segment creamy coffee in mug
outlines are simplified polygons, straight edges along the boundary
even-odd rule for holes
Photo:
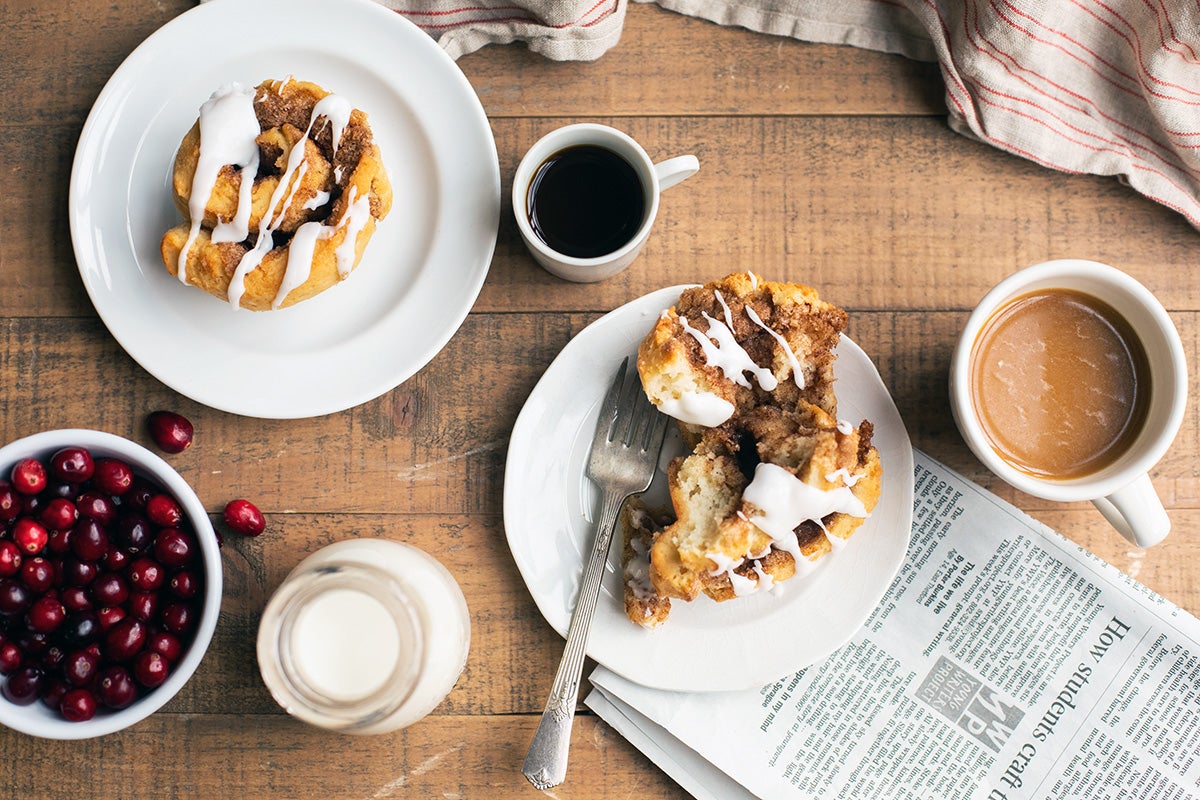
[[[1151,387],[1148,360],[1142,344],[1128,322],[1112,306],[1088,294],[1068,289],[1043,289],[1016,297],[994,312],[977,335],[970,357],[971,390],[975,413],[992,447],[1013,467],[1035,476],[1053,479],[1077,478],[1096,472],[1120,458],[1140,433],[1145,421]]]

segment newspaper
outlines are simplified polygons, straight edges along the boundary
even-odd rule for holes
[[[584,702],[697,798],[708,800],[823,798],[1015,800],[1019,798],[1200,798],[1200,621],[1069,541],[920,452],[916,453],[913,534],[906,561],[877,609],[851,641],[828,659],[755,691],[708,694],[669,693],[638,686],[600,666],[591,674],[593,689]]]

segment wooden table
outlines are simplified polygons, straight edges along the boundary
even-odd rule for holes
[[[1057,257],[1089,257],[1121,267],[1149,286],[1173,314],[1195,375],[1200,332],[1199,234],[1180,217],[1109,179],[1057,174],[950,132],[937,67],[846,47],[813,45],[719,27],[648,6],[631,6],[621,43],[596,63],[552,63],[517,46],[489,48],[459,60],[493,124],[505,196],[521,153],[542,133],[565,123],[593,119],[627,130],[656,158],[695,152],[702,172],[663,197],[659,221],[644,253],[628,272],[598,285],[569,285],[538,269],[524,251],[505,199],[495,257],[475,309],[447,347],[422,372],[382,397],[341,413],[302,421],[262,421],[215,411],[176,394],[142,370],[109,335],[82,288],[67,227],[67,187],[74,148],[87,112],[109,75],[144,37],[191,6],[190,0],[80,0],[70,4],[4,0],[0,8],[0,394],[0,442],[56,427],[95,427],[145,442],[144,417],[157,407],[178,410],[196,423],[195,445],[171,461],[196,488],[214,518],[232,497],[251,496],[268,513],[269,531],[254,541],[229,538],[223,551],[225,596],[216,638],[196,676],[164,709],[127,731],[86,742],[52,742],[0,731],[0,792],[14,798],[489,798],[534,796],[519,770],[563,644],[538,613],[505,546],[501,501],[507,438],[524,399],[555,354],[589,321],[662,285],[710,280],[739,269],[809,284],[851,312],[849,333],[873,356],[906,421],[914,445],[983,484],[1193,613],[1200,612],[1200,459],[1196,405],[1191,403],[1175,447],[1152,474],[1176,527],[1169,540],[1151,551],[1136,550],[1117,537],[1089,504],[1059,506],[1014,493],[988,475],[962,442],[949,415],[947,379],[951,348],[969,310],[992,284],[1022,266]],[[373,534],[408,541],[439,555],[460,581],[472,610],[473,646],[464,677],[432,717],[400,733],[374,737],[340,736],[297,723],[276,706],[260,682],[253,649],[257,620],[269,593],[304,555],[335,539]],[[607,725],[584,712],[576,722],[569,781],[545,795],[552,798],[685,797],[676,785]]]

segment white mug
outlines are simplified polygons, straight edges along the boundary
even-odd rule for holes
[[[1128,275],[1112,267],[1092,261],[1065,259],[1036,264],[1010,276],[989,292],[971,314],[953,354],[950,381],[951,404],[956,424],[973,453],[996,475],[1023,493],[1058,502],[1091,501],[1115,529],[1136,546],[1149,547],[1158,543],[1170,532],[1170,520],[1147,474],[1168,450],[1181,425],[1187,399],[1187,365],[1180,337],[1163,306],[1148,289]],[[971,361],[974,344],[991,316],[1010,301],[1027,293],[1050,289],[1073,290],[1101,300],[1122,316],[1140,341],[1148,360],[1150,394],[1146,416],[1140,432],[1122,454],[1098,471],[1078,477],[1058,479],[1033,476],[1010,465],[992,448],[977,416],[972,398]]]
[[[541,266],[556,276],[575,282],[594,282],[616,275],[631,264],[646,242],[658,210],[660,192],[683,181],[698,171],[699,163],[694,155],[684,155],[655,164],[640,145],[628,135],[611,127],[590,123],[580,123],[559,128],[547,134],[535,143],[525,155],[516,170],[512,190],[512,205],[517,224],[527,248]],[[579,145],[595,145],[614,152],[633,167],[638,176],[644,195],[644,210],[642,222],[630,240],[612,252],[589,258],[577,257],[558,252],[544,242],[535,232],[528,213],[528,195],[530,184],[541,165],[550,157],[562,150]]]

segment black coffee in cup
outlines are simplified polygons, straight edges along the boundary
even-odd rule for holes
[[[632,240],[643,223],[646,209],[645,191],[636,169],[617,153],[607,148],[594,145],[576,145],[559,150],[542,162],[531,179],[526,198],[526,209],[532,229],[539,239],[558,253],[577,258],[595,258],[614,252]]]

